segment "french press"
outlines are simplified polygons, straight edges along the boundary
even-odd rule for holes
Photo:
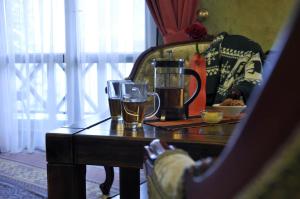
[[[155,92],[159,94],[160,100],[160,109],[156,115],[161,121],[170,120],[176,120],[185,119],[189,116],[188,113],[188,107],[198,95],[200,91],[201,85],[201,81],[200,77],[196,71],[189,69],[184,68],[184,59],[180,59],[176,60],[172,59],[172,54],[170,53],[168,59],[154,59],[151,64],[155,67],[154,72],[154,86]],[[190,75],[197,79],[197,87],[194,93],[188,100],[184,102],[184,80],[184,75]]]

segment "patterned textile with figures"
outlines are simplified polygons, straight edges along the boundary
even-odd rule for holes
[[[259,85],[262,80],[262,61],[264,58],[264,54],[259,44],[243,36],[237,35],[230,35],[224,32],[216,36],[208,49],[203,53],[206,58],[207,82],[207,87],[206,91],[207,95],[207,105],[211,105],[215,103],[220,103],[225,99],[232,89],[238,89],[241,93],[244,101],[247,102],[251,92],[256,85]]]

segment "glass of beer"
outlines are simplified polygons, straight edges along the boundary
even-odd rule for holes
[[[131,80],[110,80],[108,81],[107,82],[107,91],[108,95],[109,107],[112,121],[113,120],[122,120],[121,107],[121,101],[120,103],[121,97],[121,84],[126,82],[130,84]]]
[[[134,129],[141,128],[144,120],[152,117],[156,114],[159,109],[160,105],[160,99],[157,93],[152,92],[148,92],[147,84],[145,83],[123,83],[121,86],[121,100],[122,110],[121,108],[123,119],[124,127],[128,129]],[[154,103],[153,106],[154,107],[152,112],[148,114],[145,113],[147,108],[150,104],[150,100],[149,102],[148,100],[149,95],[150,97],[152,96],[157,98],[158,105],[156,108]],[[155,103],[155,100],[152,101]]]

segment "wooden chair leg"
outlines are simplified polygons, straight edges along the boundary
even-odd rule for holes
[[[113,183],[114,177],[114,172],[113,167],[105,166],[104,167],[106,175],[105,181],[101,184],[99,186],[100,189],[104,195],[109,195],[110,190]]]

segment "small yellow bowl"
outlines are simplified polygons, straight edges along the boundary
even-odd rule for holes
[[[220,122],[223,118],[223,112],[213,111],[205,111],[201,113],[201,116],[204,122],[209,123],[216,123]]]

